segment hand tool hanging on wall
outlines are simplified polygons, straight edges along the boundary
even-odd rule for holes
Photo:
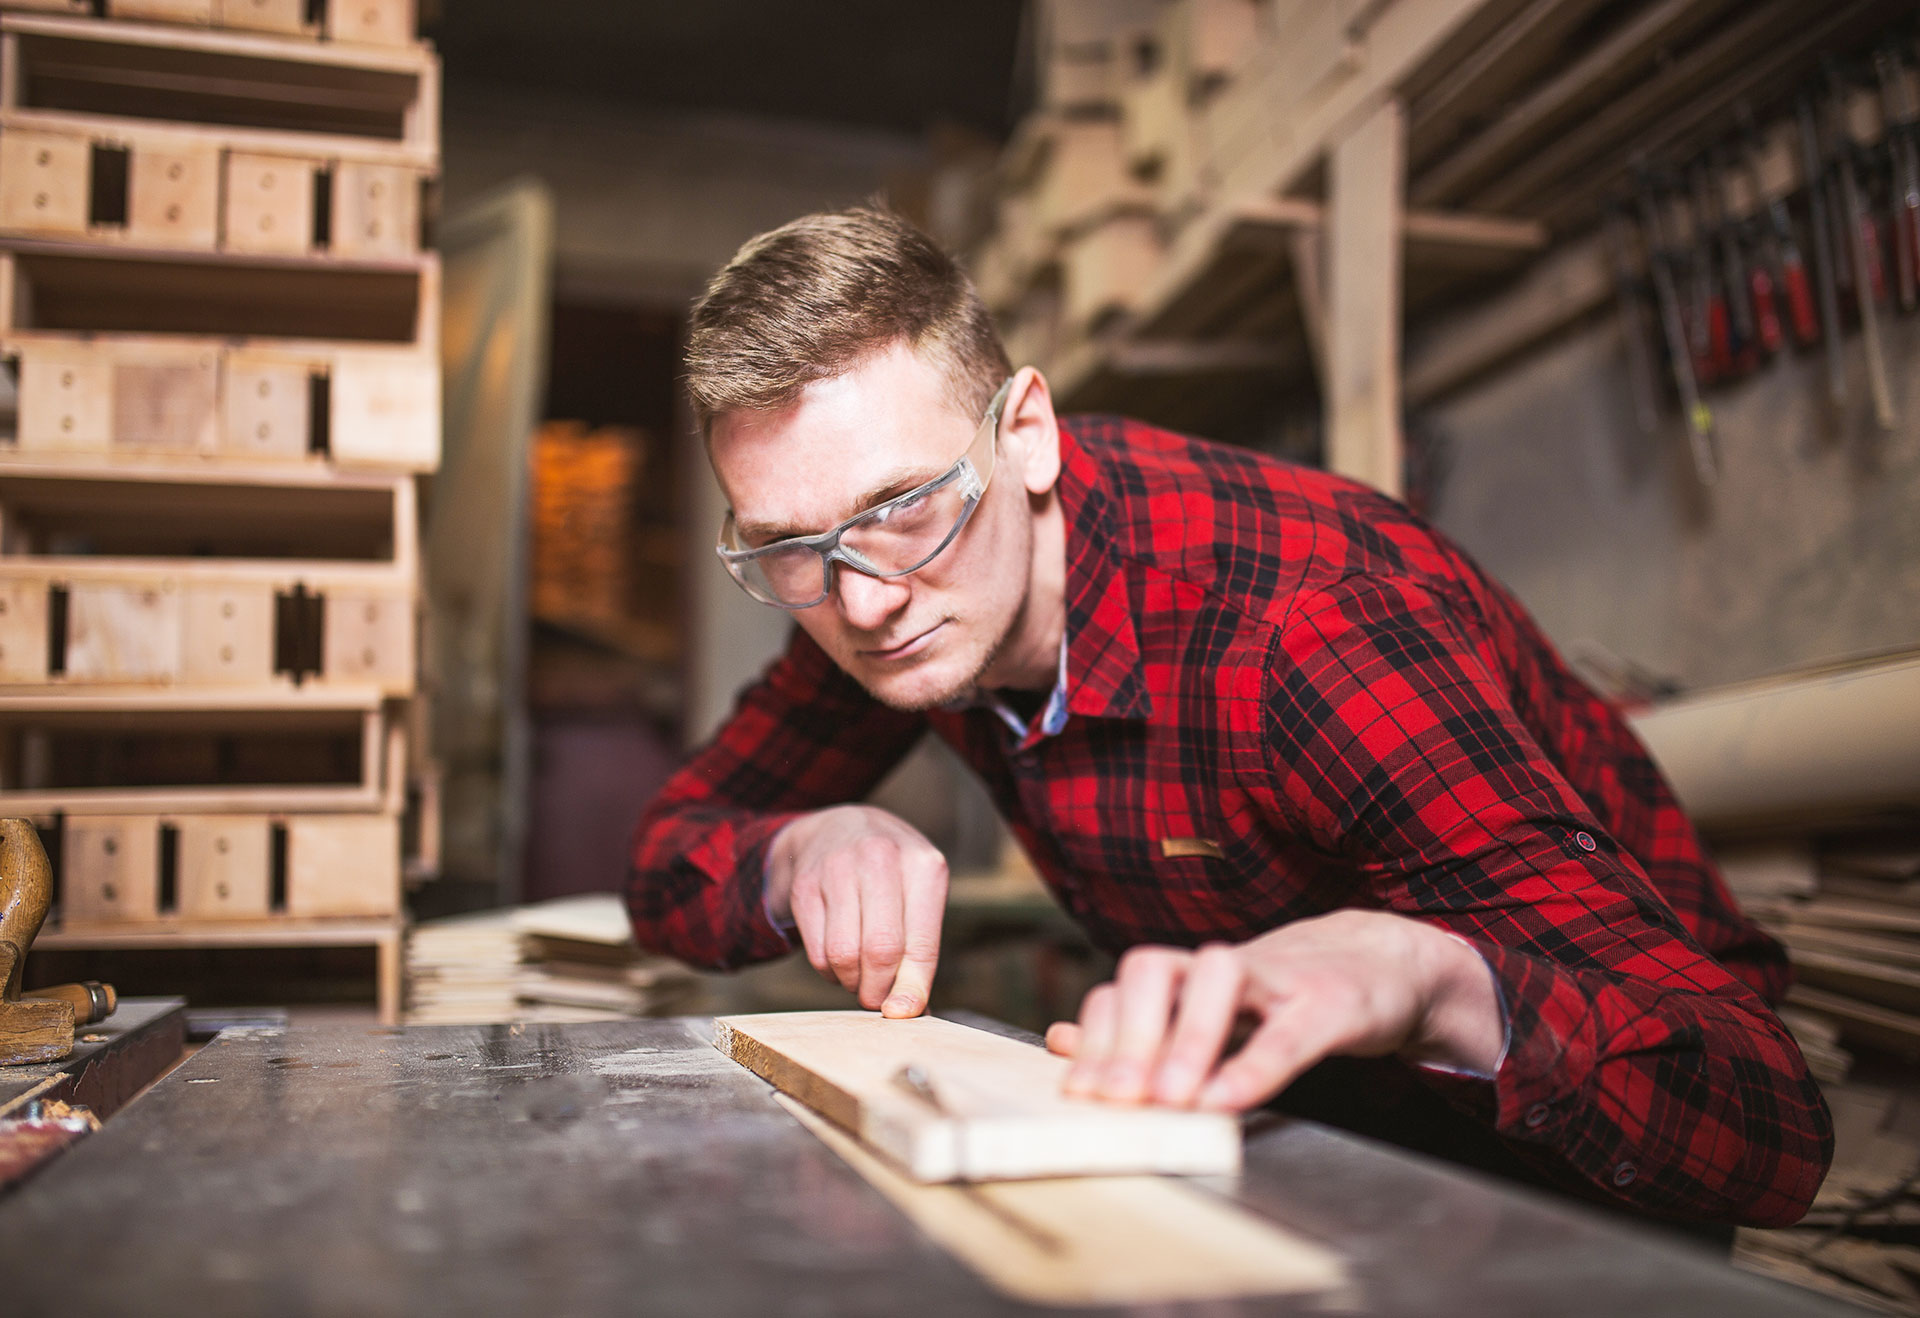
[[[1740,228],[1729,211],[1726,191],[1728,175],[1723,152],[1716,147],[1709,163],[1702,167],[1696,191],[1705,195],[1708,205],[1701,222],[1710,224],[1718,243],[1726,312],[1730,330],[1730,368],[1735,374],[1744,375],[1758,367],[1761,343],[1749,272],[1742,247]]]
[[[1672,253],[1667,247],[1651,178],[1642,171],[1638,201],[1648,249],[1648,262],[1653,281],[1668,350],[1670,366],[1680,398],[1694,470],[1702,485],[1710,488],[1716,483],[1718,471],[1717,440],[1712,414],[1700,394],[1691,359],[1689,343],[1672,268]]]
[[[1802,94],[1796,109],[1813,236],[1812,247],[1819,300],[1819,314],[1825,338],[1829,402],[1836,413],[1843,413],[1847,404],[1846,369],[1842,354],[1838,283],[1831,226],[1824,154],[1811,98]]]
[[[1766,212],[1766,223],[1762,230],[1761,260],[1756,266],[1756,279],[1766,279],[1770,298],[1776,292],[1783,297],[1797,343],[1804,347],[1813,345],[1820,337],[1820,326],[1810,280],[1785,196],[1769,191],[1761,161],[1765,145],[1749,109],[1742,108],[1743,135],[1747,144],[1747,163],[1760,207]]]
[[[1658,408],[1654,368],[1641,306],[1640,284],[1631,257],[1627,222],[1618,204],[1610,201],[1605,208],[1605,230],[1613,276],[1636,420],[1642,433],[1651,434],[1658,426]]]
[[[1880,83],[1887,130],[1887,142],[1892,164],[1893,204],[1893,237],[1899,306],[1904,311],[1913,311],[1920,296],[1920,190],[1920,109],[1916,107],[1910,73],[1893,47],[1885,46],[1875,53],[1875,68]]]
[[[1690,239],[1687,260],[1689,294],[1686,307],[1694,371],[1701,386],[1711,385],[1731,373],[1732,355],[1727,306],[1715,273],[1709,213],[1706,207],[1704,165],[1696,164],[1689,172],[1691,199],[1684,209]]]
[[[1836,69],[1829,64],[1827,72],[1835,134],[1833,157],[1845,216],[1854,271],[1854,284],[1876,422],[1884,430],[1894,429],[1896,419],[1879,324],[1879,303],[1884,296],[1885,283],[1877,223],[1869,207],[1858,177],[1856,157],[1859,148],[1847,124],[1845,88]]]

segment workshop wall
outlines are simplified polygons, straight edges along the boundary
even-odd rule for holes
[[[1711,395],[1723,456],[1720,486],[1703,494],[1690,473],[1678,416],[1666,414],[1657,433],[1643,436],[1634,421],[1619,324],[1608,312],[1551,347],[1428,411],[1423,424],[1446,453],[1433,516],[1489,569],[1515,590],[1561,647],[1577,653],[1591,641],[1686,687],[1736,681],[1846,654],[1910,643],[1920,605],[1920,372],[1920,320],[1883,317],[1899,421],[1893,432],[1880,432],[1872,420],[1857,334],[1847,338],[1851,415],[1835,425],[1826,406],[1819,353],[1782,356],[1753,377]]]

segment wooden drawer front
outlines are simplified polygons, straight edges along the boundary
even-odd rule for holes
[[[219,155],[214,148],[159,149],[137,145],[129,150],[127,236],[135,245],[212,249],[217,243],[219,216]]]
[[[263,253],[306,254],[312,250],[315,162],[307,159],[255,155],[235,152],[227,156],[224,227],[224,245],[228,250]]]
[[[185,681],[246,684],[265,683],[272,679],[274,624],[273,590],[269,586],[190,586],[186,592],[184,641],[181,661],[182,675]]]
[[[402,167],[340,162],[333,170],[331,249],[340,256],[374,258],[410,256],[418,250],[420,190],[416,172]]]
[[[220,26],[299,35],[309,35],[305,19],[306,0],[215,0],[216,21]]]
[[[330,450],[335,459],[344,464],[429,469],[438,465],[440,441],[440,369],[435,361],[347,354],[336,360],[331,373]]]
[[[181,915],[188,919],[240,919],[265,917],[269,912],[271,824],[264,816],[182,816],[178,821],[178,866]]]
[[[19,384],[18,446],[23,450],[58,451],[105,451],[109,445],[113,420],[111,361],[93,352],[34,349],[22,353]]]
[[[76,681],[171,681],[179,672],[182,643],[181,593],[169,582],[124,585],[75,582],[69,589],[66,673]]]
[[[213,21],[214,0],[109,0],[108,9],[111,17],[123,19],[144,20],[190,24],[205,26]]]
[[[0,682],[43,682],[48,677],[48,587],[41,581],[0,581]]]
[[[176,359],[116,361],[112,369],[112,446],[119,449],[182,452],[210,452],[216,447],[218,415],[218,357],[212,350]]]
[[[327,7],[327,35],[331,40],[390,46],[408,45],[414,40],[414,0],[329,0]]]
[[[72,135],[15,129],[0,133],[0,229],[57,234],[84,234],[89,226],[90,203],[91,147],[87,139]]]
[[[380,917],[397,913],[400,905],[400,857],[398,821],[388,816],[298,816],[288,820],[288,914],[295,917]]]
[[[305,457],[310,447],[311,389],[309,368],[303,365],[235,356],[230,358],[226,370],[222,449],[256,458],[295,460]]]
[[[66,820],[62,845],[61,918],[64,924],[96,924],[158,920],[158,819],[150,816],[72,816]]]
[[[413,602],[409,596],[328,590],[326,594],[323,675],[328,682],[377,683],[390,690],[406,691],[412,688],[414,673],[414,647]]]

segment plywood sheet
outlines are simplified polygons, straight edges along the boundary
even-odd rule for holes
[[[1031,1303],[1063,1306],[1146,1305],[1258,1295],[1340,1291],[1348,1279],[1340,1259],[1330,1251],[1193,1186],[1156,1176],[1091,1177],[974,1185],[927,1185],[914,1182],[818,1114],[783,1094],[780,1100],[815,1134],[926,1233],[1005,1295]]]
[[[1034,1046],[937,1018],[889,1019],[864,1011],[828,1011],[724,1017],[716,1021],[716,1046],[725,1054],[856,1135],[924,1183],[1139,1173],[1232,1174],[1239,1170],[1240,1134],[1237,1119],[1227,1114],[1109,1104],[1069,1097],[1060,1092],[1067,1062]],[[922,1077],[932,1099],[898,1078],[910,1066]]]

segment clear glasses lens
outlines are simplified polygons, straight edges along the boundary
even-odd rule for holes
[[[796,546],[763,555],[733,566],[735,574],[753,595],[769,603],[803,604],[816,600],[825,594],[825,560],[811,547]]]

